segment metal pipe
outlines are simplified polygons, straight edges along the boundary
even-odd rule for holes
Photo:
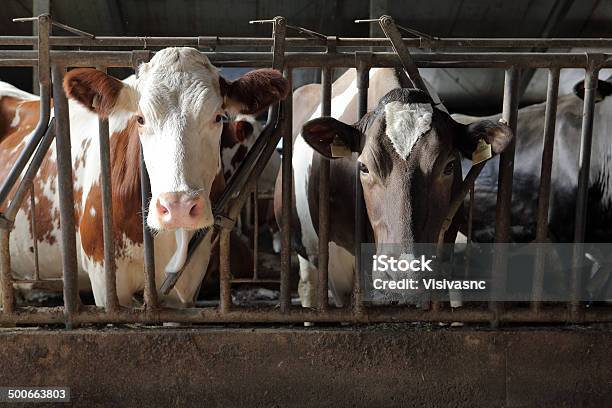
[[[224,314],[228,313],[232,307],[231,290],[231,269],[230,258],[231,254],[230,247],[230,235],[231,229],[222,228],[220,232],[220,238],[219,245],[220,251],[219,255],[220,263],[220,312]]]
[[[258,183],[256,183],[255,188],[253,192],[253,217],[254,221],[253,226],[253,279],[256,280],[258,279],[258,268],[259,234],[259,217],[258,188]]]
[[[329,307],[328,290],[329,244],[330,219],[329,215],[330,199],[330,159],[319,155],[320,164],[319,167],[319,185],[318,192],[319,196],[318,221],[319,254],[318,255],[318,288],[317,292],[318,300],[318,310],[325,310]],[[332,85],[333,69],[324,67],[321,72],[321,116],[331,116]]]
[[[601,55],[588,55],[589,65],[585,74],[583,112],[578,170],[578,179],[574,236],[574,244],[572,259],[571,288],[572,297],[571,306],[572,315],[576,320],[580,320],[580,295],[582,288],[582,277],[581,269],[584,264],[584,244],[586,236],[587,207],[593,126],[595,103],[599,70]]]
[[[145,48],[159,48],[177,46],[187,46],[199,48],[240,47],[268,47],[272,45],[272,39],[268,37],[253,37],[185,36],[161,36],[157,37],[141,36],[99,36],[92,38],[69,36],[51,36],[50,41],[51,46],[76,47],[122,47]],[[420,48],[438,50],[446,48],[538,48],[542,47],[551,48],[599,48],[606,49],[612,47],[612,39],[606,38],[475,38],[463,37],[430,39],[424,38],[401,38],[405,45],[410,48]],[[337,47],[390,47],[391,45],[387,38],[337,38]],[[287,37],[286,42],[288,47],[326,47],[328,43],[322,38]],[[0,36],[0,46],[33,46],[37,40],[37,36]]]
[[[511,68],[506,71],[504,89],[504,96],[502,117],[508,124],[514,135],[511,142],[500,156],[499,165],[498,188],[496,212],[495,243],[498,244],[493,259],[492,280],[492,296],[504,291],[507,272],[507,253],[506,248],[499,244],[509,242],[511,218],[511,205],[515,148],[518,135],[516,134],[518,113],[520,74],[519,68]],[[499,314],[503,306],[500,302],[491,301],[490,306],[495,316]],[[499,322],[495,318],[491,323],[495,328]]]
[[[475,53],[463,52],[452,53],[440,52],[438,53],[412,53],[413,61],[420,67],[444,67],[467,68],[471,67],[488,68],[509,68],[513,66],[524,68],[587,68],[587,58],[584,53],[534,53],[484,52]],[[141,51],[87,51],[60,50],[51,52],[51,63],[74,67],[80,66],[85,67],[99,65],[110,67],[131,67],[134,54]],[[353,67],[355,63],[353,54],[340,52],[331,53],[317,52],[285,52],[285,66],[294,68],[299,67]],[[203,52],[214,65],[221,66],[270,66],[272,59],[272,52]],[[37,51],[27,50],[0,51],[0,60],[22,60],[20,66],[33,66],[38,55]],[[373,53],[371,65],[378,67],[395,67],[397,63],[397,56],[394,52]],[[612,59],[605,59],[601,67],[612,67]]]
[[[140,168],[141,190],[141,205],[142,221],[143,237],[144,259],[144,298],[147,310],[152,310],[156,308],[158,301],[155,272],[154,238],[147,224],[148,205],[151,200],[151,189],[149,177],[144,158],[142,146],[140,146]]]
[[[2,296],[0,306],[2,306],[2,314],[0,314],[0,319],[9,317],[15,311],[15,300],[12,274],[11,270],[10,251],[9,241],[10,235],[10,228],[0,228],[0,288]]]
[[[366,223],[368,219],[363,194],[363,189],[360,177],[360,167],[358,161],[355,164],[355,229],[354,240],[355,272],[353,283],[353,306],[354,313],[358,316],[363,313],[364,307],[362,299],[361,266],[361,246],[362,242],[367,241],[366,232]],[[358,108],[358,117],[361,118],[367,113],[368,105],[368,97],[370,60],[371,52],[360,52],[355,54],[355,64],[357,68]],[[365,143],[365,138],[363,135],[359,144],[360,153]]]
[[[53,78],[54,106],[56,125],[56,141],[58,189],[61,230],[61,247],[63,271],[64,293],[64,311],[66,328],[73,328],[75,315],[78,311],[78,276],[76,246],[73,183],[69,115],[67,98],[62,88],[65,68],[61,66],[53,65],[52,70]]]
[[[115,310],[119,307],[119,303],[117,295],[116,276],[115,245],[113,221],[111,167],[109,132],[109,124],[108,119],[98,118],[99,138],[99,146],[101,173],[100,179],[101,183],[103,226],[104,256],[104,266],[106,293],[105,307],[109,310]],[[106,68],[98,66],[97,69],[106,73]]]
[[[354,315],[350,309],[331,308],[324,312],[306,308],[296,308],[284,313],[273,307],[235,309],[225,313],[214,307],[178,309],[160,309],[154,313],[149,313],[140,309],[122,309],[116,313],[101,312],[95,307],[87,306],[74,319],[77,324],[137,323],[148,324],[157,324],[169,321],[183,323],[206,324],[235,323],[299,323],[304,321],[337,323],[342,322],[367,323],[392,323],[421,321],[426,322],[445,322],[486,323],[491,319],[491,312],[481,308],[461,308],[453,310],[446,309],[438,312],[424,311],[420,309],[401,307],[367,307],[361,315]],[[500,322],[511,323],[569,323],[573,320],[565,307],[550,307],[539,313],[534,313],[528,308],[516,308],[502,312],[499,316]],[[38,310],[24,309],[11,314],[0,313],[0,324],[59,324],[63,322],[63,313],[61,308],[39,308]],[[586,310],[584,314],[584,323],[612,323],[612,309],[608,307]]]
[[[559,79],[560,72],[557,68],[549,70],[544,129],[543,132],[543,146],[541,172],[538,200],[538,208],[536,236],[536,241],[540,244],[546,242],[548,238],[548,218],[551,188],[551,176],[554,147]],[[545,255],[543,249],[538,247],[536,253],[532,293],[532,302],[531,306],[533,311],[537,312],[541,310],[541,301],[543,290],[545,259]]]
[[[33,277],[34,280],[40,280],[40,275],[39,252],[38,247],[36,215],[35,192],[34,183],[30,182],[30,215],[30,224],[31,232],[33,239],[34,267],[35,266]]]
[[[283,120],[282,125],[283,131],[282,142],[282,209],[281,220],[282,218],[281,265],[280,303],[282,312],[289,312],[291,305],[291,256],[292,248],[291,221],[292,207],[293,185],[293,171],[292,167],[293,147],[292,111],[293,107],[292,94],[292,89],[283,103]],[[285,69],[285,76],[289,83],[292,84],[292,69]]]

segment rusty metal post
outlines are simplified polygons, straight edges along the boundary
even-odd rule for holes
[[[548,240],[548,218],[551,187],[551,176],[554,146],[560,69],[554,68],[549,71],[543,140],[543,146],[541,172],[539,191],[536,242],[540,245]],[[545,265],[545,254],[541,247],[537,247],[533,281],[531,309],[536,313],[541,310],[541,298],[543,294],[544,271]]]
[[[35,267],[33,278],[35,280],[40,280],[40,272],[39,255],[37,234],[36,213],[35,194],[35,190],[33,181],[30,181],[30,202],[31,222],[30,226],[31,228],[33,240],[34,263]]]
[[[500,157],[499,166],[498,189],[496,213],[495,244],[506,244],[510,238],[511,207],[514,161],[517,133],[516,135],[518,111],[520,76],[520,69],[513,67],[506,70],[504,89],[504,96],[502,117],[508,124],[515,136]],[[492,282],[492,294],[504,292],[507,273],[507,248],[498,246],[493,257]],[[495,328],[499,323],[498,317],[503,307],[502,303],[491,301],[490,308],[495,313],[491,323]]]
[[[582,289],[582,278],[581,269],[584,264],[584,243],[586,236],[587,206],[592,142],[593,125],[596,94],[599,70],[599,65],[602,59],[601,55],[587,55],[587,66],[584,85],[585,90],[583,108],[583,116],[581,132],[580,152],[578,165],[579,167],[577,193],[574,238],[574,243],[572,260],[571,289],[572,298],[571,303],[572,318],[576,321],[580,320],[582,312],[580,302],[580,296]]]
[[[11,268],[9,244],[10,230],[10,225],[0,225],[0,283],[1,285],[0,289],[2,293],[1,304],[4,317],[5,316],[12,314],[15,308],[15,300]]]
[[[70,128],[68,102],[62,87],[65,70],[65,67],[54,65],[52,69],[55,118],[56,122],[56,142],[59,202],[62,244],[61,248],[62,256],[64,292],[64,304],[65,324],[67,328],[72,328],[74,316],[78,311],[78,277],[75,228],[73,182],[71,151]]]
[[[117,295],[116,278],[115,245],[114,238],[111,177],[111,163],[108,119],[99,118],[99,146],[101,173],[101,187],[102,201],[103,223],[104,257],[104,266],[106,293],[105,306],[108,312],[113,312],[118,309],[119,303]],[[106,73],[106,68],[98,65],[97,69]]]
[[[319,155],[320,162],[319,171],[319,210],[318,214],[319,244],[318,269],[318,287],[317,291],[318,301],[318,309],[321,311],[327,310],[329,304],[328,293],[329,240],[330,222],[329,212],[330,194],[330,159]],[[321,116],[331,116],[332,85],[332,77],[333,69],[328,67],[323,67],[321,73]]]
[[[156,309],[158,300],[155,273],[154,239],[150,230],[147,224],[148,205],[151,200],[151,187],[148,173],[144,159],[144,156],[141,145],[140,150],[140,167],[141,189],[141,204],[142,222],[143,236],[144,258],[144,298],[147,310]]]
[[[220,238],[219,245],[220,251],[219,255],[220,259],[220,311],[222,314],[227,313],[230,311],[232,303],[231,296],[231,284],[230,243],[230,235],[231,229],[223,228],[220,232]]]
[[[281,268],[280,297],[281,311],[288,312],[291,306],[291,257],[292,247],[291,222],[293,187],[293,181],[292,160],[293,152],[292,105],[292,69],[285,69],[285,76],[291,85],[289,94],[283,103],[282,116],[283,125],[282,148],[282,212],[281,216],[282,222]]]
[[[355,240],[354,244],[355,266],[353,286],[353,309],[357,319],[363,312],[361,273],[361,245],[366,237],[366,228],[367,216],[363,194],[363,188],[360,180],[360,167],[357,161],[355,167]],[[357,74],[358,102],[358,117],[361,118],[367,113],[368,102],[369,75],[371,52],[355,52]],[[365,143],[363,136],[359,146],[360,152]]]

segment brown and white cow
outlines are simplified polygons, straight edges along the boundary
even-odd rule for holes
[[[512,138],[511,130],[505,125],[484,121],[468,126],[457,123],[449,115],[436,97],[435,101],[422,91],[404,88],[395,69],[371,69],[369,82],[368,105],[372,109],[361,120],[357,115],[357,91],[355,70],[349,70],[332,85],[332,117],[319,118],[321,110],[318,87],[310,85],[306,91],[296,90],[293,104],[309,114],[300,115],[302,121],[293,125],[300,133],[295,140],[293,159],[295,201],[294,214],[297,221],[292,227],[300,262],[300,296],[303,307],[313,307],[317,291],[319,172],[321,155],[332,157],[331,144],[350,149],[349,157],[331,161],[330,198],[329,287],[334,301],[339,306],[345,304],[351,291],[354,274],[354,192],[355,168],[358,162],[369,222],[372,228],[374,241],[378,244],[390,243],[403,245],[408,252],[412,243],[435,243],[443,220],[448,213],[450,202],[461,181],[460,155],[470,157],[479,139],[483,138],[491,144],[494,153],[500,153]],[[280,219],[280,184],[277,179],[276,205],[277,219]],[[365,136],[365,146],[361,154],[356,154],[361,136]],[[447,242],[454,241],[455,230],[446,235]],[[304,101],[310,101],[313,105],[307,106]]]
[[[157,284],[161,284],[164,270],[172,257],[175,261],[184,257],[174,256],[179,234],[186,242],[197,229],[213,225],[211,199],[220,166],[220,140],[225,112],[251,114],[258,113],[285,97],[289,85],[278,71],[265,69],[250,72],[233,82],[226,81],[204,55],[192,48],[167,48],[155,54],[151,61],[140,66],[137,75],[121,81],[94,69],[74,69],[65,76],[64,88],[70,99],[70,119],[78,261],[80,276],[89,277],[97,306],[105,304],[98,126],[98,116],[109,118],[111,138],[111,167],[117,271],[117,288],[120,304],[130,306],[133,293],[143,288],[143,257],[139,168],[140,144],[151,181],[152,199],[148,207],[147,224],[155,233],[155,245]],[[60,277],[62,273],[59,240],[59,219],[55,146],[47,155],[34,182],[37,227],[35,238],[30,227],[31,209],[26,201],[17,216],[10,243],[12,269],[17,277],[29,277],[33,271],[32,238],[38,241],[42,278]],[[39,103],[33,96],[18,95],[8,84],[1,84],[0,91],[2,107],[0,126],[0,179],[6,175],[35,126]],[[211,242],[205,242],[196,251],[194,258],[169,296],[164,299],[166,304],[178,306],[193,303],[209,260]]]

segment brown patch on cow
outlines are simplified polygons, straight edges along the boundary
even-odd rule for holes
[[[69,97],[76,100],[90,110],[96,112],[103,117],[108,117],[110,114],[124,85],[122,82],[98,70],[89,68],[79,68],[70,71],[65,75],[63,86],[66,93]]]
[[[135,119],[131,119],[125,129],[112,135],[110,142],[113,221],[113,227],[115,239],[115,249],[116,257],[123,257],[129,243],[139,244],[143,243],[139,164],[140,148]],[[103,228],[102,211],[102,198],[99,180],[91,188],[88,194],[83,209],[79,229],[81,233],[81,243],[86,254],[95,262],[103,262],[104,254],[103,236],[101,232]]]
[[[264,111],[268,107],[273,104],[284,99],[288,94],[290,86],[289,82],[285,79],[279,71],[272,69],[260,69],[246,73],[236,81],[230,82],[219,76],[221,93],[225,98],[225,108],[236,110],[244,114],[258,114]]]

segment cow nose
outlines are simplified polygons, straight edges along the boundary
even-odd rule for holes
[[[199,196],[194,196],[182,193],[162,193],[157,197],[156,207],[161,225],[165,228],[187,228],[194,227],[202,216],[204,211],[204,200]]]

